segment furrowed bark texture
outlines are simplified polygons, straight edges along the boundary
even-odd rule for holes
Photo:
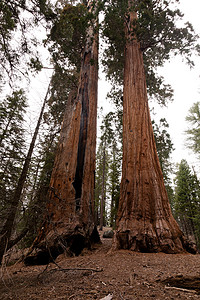
[[[172,215],[171,210],[166,191],[157,153],[148,105],[146,84],[143,60],[143,55],[137,40],[127,36],[125,52],[124,81],[123,112],[123,157],[122,176],[116,235],[114,241],[115,248],[130,249],[134,251],[176,253],[186,251],[195,253],[194,245],[187,242]]]
[[[82,58],[82,64],[77,95],[71,94],[68,100],[64,117],[58,149],[51,178],[48,211],[48,222],[46,222],[33,246],[39,248],[47,255],[45,259],[52,259],[47,257],[50,251],[52,258],[54,258],[66,249],[78,255],[84,247],[89,247],[91,243],[99,241],[99,236],[94,223],[94,191],[96,139],[97,96],[98,70],[98,49],[97,36],[93,39],[93,28],[91,27],[88,32],[88,37],[85,49]],[[32,261],[27,259],[28,264]]]

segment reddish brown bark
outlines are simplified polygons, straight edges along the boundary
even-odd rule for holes
[[[186,250],[196,252],[187,242],[172,215],[166,190],[164,184],[162,172],[160,166],[155,143],[148,104],[146,83],[144,70],[143,57],[139,42],[131,37],[130,33],[127,29],[127,40],[125,50],[124,81],[123,112],[123,159],[121,189],[120,195],[116,234],[114,244],[116,248],[130,249],[135,251],[154,252],[162,251],[168,253],[176,253]],[[129,23],[136,15],[132,14]]]
[[[98,241],[99,237],[94,222],[94,189],[95,167],[96,136],[97,98],[98,68],[98,47],[97,36],[94,37],[93,29],[91,26],[88,31],[88,36],[82,59],[79,83],[77,96],[73,91],[68,100],[64,117],[58,149],[51,178],[50,185],[48,212],[48,219],[35,242],[34,247],[38,247],[44,251],[50,250],[53,259],[66,248],[78,255],[85,246],[89,246],[90,243]]]

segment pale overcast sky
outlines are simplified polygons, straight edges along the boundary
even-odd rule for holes
[[[197,168],[199,167],[198,162],[199,160],[193,154],[193,153],[184,146],[186,137],[184,133],[188,126],[187,121],[186,123],[185,118],[188,113],[188,111],[194,102],[200,101],[200,57],[196,56],[195,59],[195,66],[192,70],[184,63],[180,57],[175,58],[168,62],[163,69],[162,73],[165,78],[167,83],[171,84],[174,90],[174,101],[168,105],[168,109],[165,109],[160,112],[161,116],[166,117],[167,120],[170,126],[169,131],[176,149],[173,154],[173,160],[176,162],[180,162],[182,158],[186,159],[189,163]],[[200,20],[199,16],[200,8],[200,0],[180,0],[180,7],[181,11],[185,14],[185,19],[192,23],[195,29],[197,34],[200,34]]]

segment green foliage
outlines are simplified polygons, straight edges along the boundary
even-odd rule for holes
[[[49,49],[52,54],[53,59],[54,63],[58,64],[60,63],[64,68],[65,65],[70,66],[70,69],[74,65],[79,73],[80,67],[81,59],[81,54],[85,46],[87,30],[90,21],[92,16],[88,11],[87,7],[82,4],[78,4],[75,6],[69,4],[65,4],[64,8],[58,10],[57,18],[54,23],[47,41],[51,43],[53,42]]]
[[[33,61],[40,62],[36,48],[38,45],[38,39],[30,34],[36,26],[38,27],[42,24],[41,20],[44,23],[55,17],[50,3],[45,0],[30,1],[24,0],[18,0],[14,1],[10,0],[0,0],[0,44],[1,76],[8,74],[10,82],[14,83],[14,76],[23,74],[23,75],[27,74],[29,68],[37,66],[36,71],[38,71],[38,65],[33,64]],[[32,57],[29,65],[28,63],[30,56]]]
[[[177,213],[185,212],[189,211],[190,207],[191,193],[191,173],[190,168],[186,160],[182,160],[179,166],[175,181],[176,185],[175,204],[175,209]]]
[[[172,172],[172,164],[170,161],[170,157],[172,153],[173,149],[173,144],[171,140],[170,134],[166,131],[169,126],[165,118],[160,119],[160,120],[158,124],[155,123],[155,121],[152,121],[153,128],[156,144],[157,151],[161,167],[163,174],[166,190],[167,188],[168,195],[171,203],[173,195],[172,184],[170,176]]]
[[[170,204],[172,204],[174,195],[174,192],[172,186],[172,182],[171,175],[173,171],[173,165],[171,161],[171,155],[174,149],[170,134],[169,134],[167,130],[169,127],[169,125],[165,118],[161,118],[158,124],[153,119],[152,123],[154,134],[156,145],[157,152],[161,168],[163,175],[165,186],[167,191]]]
[[[69,95],[72,90],[76,90],[78,86],[78,79],[79,75],[75,71],[71,71],[63,69],[57,66],[55,66],[55,71],[52,77],[51,86],[50,96],[48,102],[48,111],[44,116],[45,123],[49,126],[53,126],[53,128],[57,128],[61,126],[60,125],[63,119],[64,113],[67,103]]]
[[[164,84],[163,78],[158,76],[156,72],[156,68],[161,66],[169,59],[171,54],[175,55],[180,54],[184,57],[191,67],[193,63],[191,56],[194,51],[199,52],[199,46],[197,42],[198,37],[194,32],[192,25],[189,23],[184,24],[182,27],[177,25],[179,21],[183,19],[183,14],[177,9],[171,9],[170,1],[165,1],[145,0],[135,1],[130,10],[137,11],[137,18],[130,24],[129,12],[127,2],[129,1],[110,0],[105,7],[105,18],[103,26],[103,34],[107,47],[104,54],[103,62],[109,79],[122,84],[123,78],[124,52],[126,40],[125,35],[125,27],[128,32],[129,43],[133,39],[137,38],[143,52],[148,92],[151,97],[154,96],[160,103],[164,104],[166,100],[170,100],[172,96],[172,90],[169,86]]]
[[[173,100],[173,91],[172,87],[168,84],[165,83],[164,77],[157,74],[156,69],[149,65],[148,66],[148,61],[146,62],[147,59],[146,58],[144,54],[144,63],[146,79],[147,84],[147,88],[148,96],[152,99],[156,100],[160,105],[165,106],[167,102]]]
[[[40,148],[38,156],[32,161],[32,167],[29,175],[28,190],[26,190],[26,201],[24,204],[24,211],[22,211],[23,215],[19,224],[18,222],[17,230],[21,230],[25,227],[29,228],[28,232],[25,237],[21,243],[21,247],[30,247],[35,238],[38,234],[38,232],[44,220],[44,215],[46,214],[46,210],[48,199],[49,185],[54,162],[57,145],[57,136],[49,135],[46,134],[43,142],[40,141]]]
[[[182,160],[178,167],[178,170],[176,175],[175,184],[175,195],[173,208],[175,217],[180,225],[181,228],[184,232],[188,238],[194,237],[199,247],[200,237],[200,209],[199,211],[200,205],[200,183],[195,173],[193,174],[186,160]]]
[[[188,116],[187,115],[186,120],[189,124],[189,126],[190,128],[185,132],[187,136],[188,146],[190,148],[199,156],[200,156],[200,102],[196,102],[198,103],[194,103],[192,107],[190,108]]]
[[[30,62],[28,64],[32,70],[34,70],[38,72],[42,70],[43,66],[41,62],[38,57],[34,58],[33,56],[30,60]]]
[[[0,169],[0,208],[1,206],[0,222],[2,222],[2,218],[4,218],[6,211],[9,206],[21,171],[22,165],[24,158],[25,144],[24,127],[24,115],[26,111],[27,103],[26,105],[27,100],[22,89],[18,91],[14,91],[11,96],[7,96],[5,100],[0,103]]]
[[[107,73],[107,76],[109,80],[122,84],[123,80],[124,55],[124,50],[126,39],[125,40],[124,23],[124,17],[126,13],[127,9],[127,5],[124,4],[124,1],[110,1],[109,5],[106,7],[105,16],[102,33],[105,40],[107,46],[104,53],[103,64]]]

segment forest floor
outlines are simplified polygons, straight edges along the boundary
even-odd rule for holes
[[[57,258],[55,263],[51,263],[47,266],[26,266],[22,263],[18,263],[9,267],[4,265],[0,271],[0,300],[29,300],[63,299],[70,300],[88,300],[92,299],[117,300],[123,300],[157,299],[161,300],[168,299],[200,299],[200,255],[180,254],[176,255],[159,253],[155,254],[137,253],[125,250],[110,252],[112,240],[102,238],[102,244],[98,245],[91,251],[85,250],[79,257],[65,257],[63,253]]]

